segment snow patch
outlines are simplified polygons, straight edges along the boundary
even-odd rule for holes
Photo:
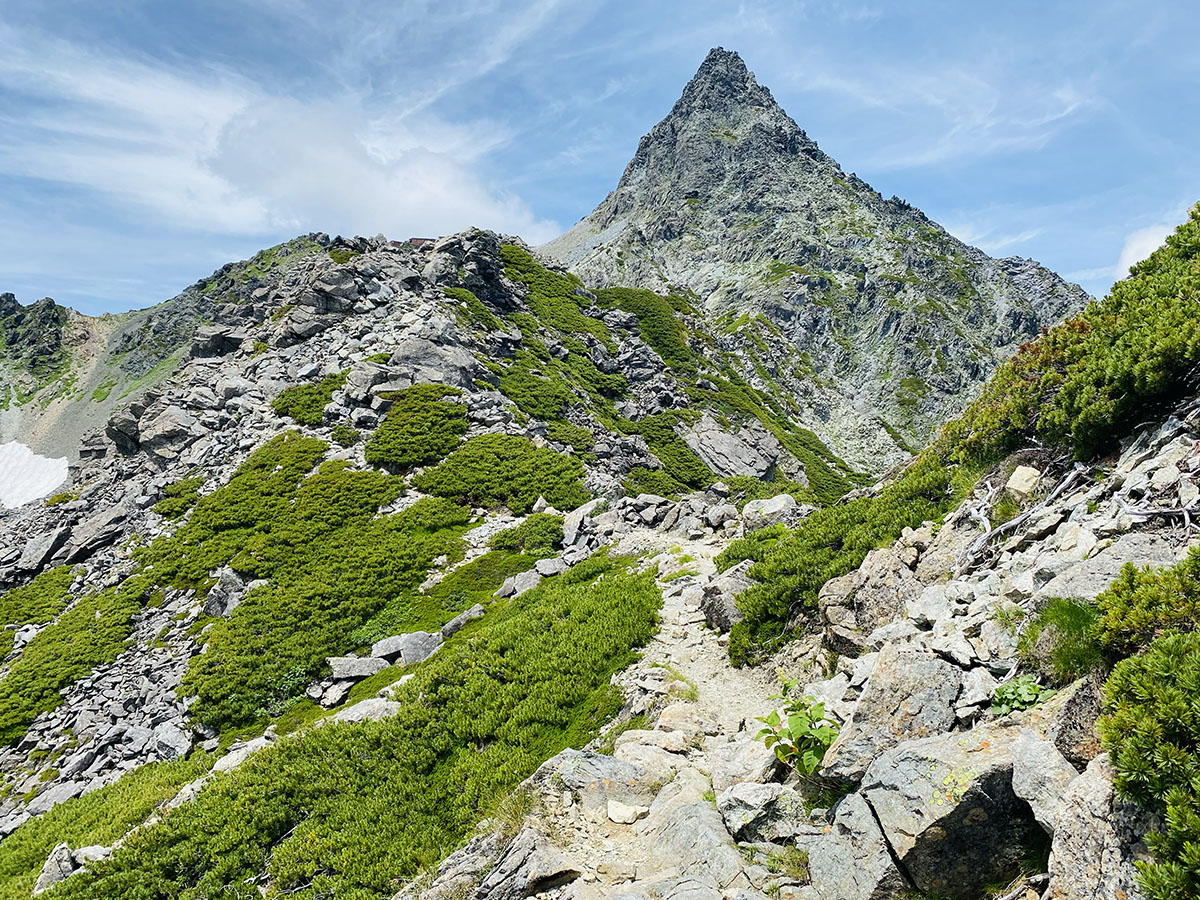
[[[0,444],[0,505],[10,508],[15,508],[49,495],[68,478],[68,462],[66,458],[54,459],[38,455],[25,445],[16,441]]]

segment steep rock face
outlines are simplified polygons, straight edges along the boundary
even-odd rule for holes
[[[898,443],[922,444],[935,426],[962,407],[995,366],[1019,344],[1085,303],[1088,295],[1029,259],[995,259],[957,240],[904,200],[886,199],[819,149],[754,78],[737,54],[716,48],[709,55],[668,116],[643,137],[617,187],[587,218],[542,248],[591,283],[692,290],[726,326],[722,341],[741,350],[761,383],[774,378],[797,396],[808,424],[850,461],[873,466],[899,458]]]

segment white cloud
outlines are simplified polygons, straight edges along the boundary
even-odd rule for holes
[[[559,232],[556,223],[538,219],[514,193],[486,182],[479,173],[479,158],[513,139],[504,125],[490,121],[449,122],[410,104],[407,109],[370,107],[365,97],[346,92],[339,96],[300,99],[279,94],[232,73],[216,69],[187,70],[105,56],[65,42],[0,26],[0,88],[21,101],[14,114],[0,120],[0,174],[71,186],[103,195],[127,217],[195,230],[231,234],[261,234],[303,230],[396,235],[450,233],[476,224],[542,241]],[[494,47],[473,71],[488,71],[502,58]],[[521,32],[499,42],[510,49]]]
[[[1174,231],[1175,226],[1168,224],[1158,224],[1136,230],[1127,236],[1112,277],[1119,280],[1128,276],[1130,268],[1147,257],[1162,245],[1166,237]]]

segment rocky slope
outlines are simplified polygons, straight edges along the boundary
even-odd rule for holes
[[[83,435],[102,427],[111,413],[169,375],[188,352],[197,329],[220,318],[223,306],[247,303],[254,292],[271,284],[298,258],[329,242],[324,235],[308,235],[264,251],[251,260],[230,264],[171,299],[148,309],[90,318],[46,298],[23,307],[11,293],[0,295],[0,445],[15,441],[42,457],[64,458],[71,463],[78,461]],[[34,496],[46,496],[56,483]],[[21,497],[27,492],[17,490],[12,496]]]
[[[737,54],[717,48],[710,53],[669,114],[643,138],[617,186],[589,216],[541,249],[564,262],[590,284],[690,290],[709,313],[725,316],[722,343],[740,349],[760,385],[773,378],[800,402],[803,420],[850,462],[868,469],[871,460],[903,458],[905,445],[922,446],[934,428],[961,409],[999,362],[1019,344],[1084,305],[1088,295],[1030,259],[994,259],[961,242],[902,199],[887,200],[820,150],[757,82]]]
[[[776,522],[795,523],[811,510],[786,494],[744,503],[722,482],[676,500],[623,488],[634,469],[659,470],[648,440],[680,450],[660,434],[615,433],[605,422],[661,415],[663,400],[683,391],[660,355],[643,340],[637,315],[601,306],[600,296],[573,286],[573,310],[530,320],[554,275],[485,231],[413,247],[359,239],[306,255],[275,283],[198,333],[180,370],[110,420],[73,473],[78,499],[24,508],[4,521],[3,576],[11,586],[66,571],[66,605],[48,617],[19,624],[0,682],[11,693],[76,611],[139,572],[137,551],[189,526],[175,517],[173,486],[197,478],[196,493],[215,497],[284,428],[332,443],[339,427],[377,433],[408,386],[430,381],[461,390],[465,439],[506,434],[585,461],[584,484],[599,496],[565,515],[558,550],[489,588],[475,607],[448,606],[439,623],[361,644],[352,639],[293,686],[292,706],[250,728],[218,729],[195,721],[185,678],[254,599],[253,565],[233,559],[194,587],[166,587],[128,612],[116,652],[55,683],[60,698],[40,710],[0,757],[7,787],[0,832],[45,854],[17,883],[71,896],[111,896],[104,866],[123,866],[179,812],[218,795],[229,779],[272,772],[335,721],[343,730],[384,725],[419,699],[403,687],[428,661],[478,638],[508,605],[558,582],[604,546],[654,569],[664,596],[661,626],[638,663],[613,677],[621,696],[619,722],[584,751],[567,750],[542,764],[501,814],[424,877],[396,889],[401,897],[785,896],[807,900],[933,896],[1138,897],[1133,868],[1151,820],[1113,796],[1111,771],[1094,737],[1099,690],[1086,679],[1032,710],[1001,716],[990,709],[997,686],[1015,673],[1019,621],[1048,597],[1094,597],[1126,563],[1163,565],[1179,559],[1191,538],[1190,521],[1150,511],[1190,505],[1197,497],[1195,406],[1143,432],[1095,476],[1042,457],[1020,456],[997,470],[944,526],[916,529],[822,591],[817,628],[758,668],[734,670],[727,661],[725,630],[739,614],[733,599],[749,584],[742,564],[717,575],[713,558],[737,536]],[[755,736],[779,669],[823,702],[840,731],[815,784],[788,777]],[[671,431],[681,444],[742,465],[805,471],[753,416],[737,421],[716,402]],[[165,807],[127,834],[76,825],[88,802],[100,802],[153,765],[185,766],[186,784],[163,785]],[[418,596],[437,597],[438,585],[486,557],[494,535],[524,520],[498,505],[475,505],[460,553],[433,562]],[[571,402],[531,416],[527,381],[540,371],[567,383]],[[979,519],[992,516],[1003,483],[1028,511],[1007,531],[982,543]],[[584,362],[625,380],[608,405],[567,374],[589,371]],[[371,472],[366,443],[324,450],[335,471]],[[277,873],[270,857],[247,879],[272,894],[312,890]],[[276,410],[286,390],[315,388],[315,414],[298,421]],[[420,466],[407,480],[409,495],[379,515],[396,515],[422,496]],[[544,345],[539,370],[523,368],[521,346]],[[0,718],[11,731],[12,700],[5,700]]]
[[[526,283],[508,278],[497,235],[473,231],[421,246],[397,246],[378,238],[311,247],[270,282],[213,308],[211,324],[195,328],[177,370],[112,414],[102,430],[85,435],[68,490],[50,504],[30,504],[0,519],[0,582],[13,589],[44,573],[71,572],[63,608],[47,619],[10,622],[16,637],[0,678],[14,694],[26,691],[22,662],[29,648],[50,640],[81,604],[136,572],[136,549],[179,527],[166,510],[175,485],[191,483],[201,496],[227,483],[253,453],[288,427],[333,443],[330,457],[358,470],[373,470],[358,434],[369,435],[386,419],[397,392],[425,382],[444,384],[462,396],[468,437],[489,434],[518,436],[567,457],[581,459],[584,488],[614,503],[613,513],[569,526],[561,564],[539,563],[509,595],[564,570],[631,526],[665,525],[685,540],[723,533],[737,523],[737,507],[701,499],[680,506],[651,493],[623,500],[631,473],[664,473],[659,457],[685,461],[709,483],[729,474],[772,491],[762,477],[792,476],[777,488],[805,489],[809,467],[843,479],[838,462],[817,443],[796,444],[808,467],[772,435],[794,438],[782,418],[756,406],[740,411],[720,405],[722,394],[688,400],[684,384],[641,337],[637,315],[599,307],[595,297],[567,279],[571,316],[558,309],[563,328],[538,323],[529,313],[537,301]],[[189,721],[187,700],[176,691],[192,660],[205,646],[198,626],[229,614],[242,600],[250,580],[225,567],[197,589],[166,588],[159,599],[116,621],[124,635],[110,653],[53,682],[58,699],[20,728],[25,736],[0,752],[0,768],[9,786],[0,831],[7,833],[70,798],[93,791],[152,761],[178,759],[200,741],[217,747],[216,734]],[[339,708],[358,679],[388,665],[336,664],[309,686],[313,700]],[[519,520],[478,507],[479,526],[464,562],[486,553],[489,536]],[[284,391],[316,389],[315,417],[300,423],[278,411]],[[692,408],[645,438],[637,425],[689,404]],[[535,280],[551,276],[515,245],[508,246]],[[560,379],[557,409],[540,397],[553,384],[543,375]],[[682,314],[696,329],[682,332],[698,345],[705,337],[698,319]],[[785,495],[780,516],[804,512]],[[579,375],[603,383],[605,393],[590,391]],[[170,334],[171,308],[157,312]],[[164,329],[147,320],[141,330],[160,335]],[[527,346],[540,346],[536,361],[524,357]],[[431,589],[447,574],[432,572]]]

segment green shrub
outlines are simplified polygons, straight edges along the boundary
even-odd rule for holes
[[[230,564],[245,578],[270,578],[268,586],[250,592],[228,617],[217,622],[207,636],[207,652],[194,657],[183,680],[182,690],[198,697],[190,713],[200,721],[220,727],[250,723],[284,711],[324,669],[324,658],[354,650],[347,636],[397,596],[416,590],[435,558],[457,549],[457,530],[469,519],[466,510],[439,499],[425,499],[393,516],[375,517],[378,507],[394,499],[401,489],[395,478],[374,472],[353,472],[336,463],[327,463],[299,485],[287,514],[250,539]]]
[[[1107,297],[1024,346],[996,372],[974,404],[942,431],[941,446],[958,459],[995,459],[1035,440],[1071,449],[1083,460],[1113,447],[1135,425],[1194,391],[1191,374],[1200,360],[1200,316],[1195,315],[1200,293],[1200,210],[1194,207],[1185,223],[1155,253],[1132,269],[1131,277],[1115,284]]]
[[[1162,828],[1149,834],[1147,842],[1156,860],[1150,864],[1138,862],[1141,886],[1151,900],[1164,900],[1200,896],[1200,859],[1196,851],[1200,823],[1200,709],[1200,633],[1170,634],[1157,638],[1145,653],[1117,664],[1104,689],[1106,713],[1099,726],[1103,746],[1110,754],[1115,770],[1115,786],[1119,793],[1162,816]]]
[[[21,739],[37,715],[55,708],[63,701],[61,691],[99,665],[113,661],[124,648],[133,620],[145,601],[147,585],[144,579],[135,576],[127,579],[118,587],[84,596],[52,624],[43,629],[28,643],[0,682],[0,742],[11,744]]]
[[[336,443],[343,447],[350,447],[358,443],[361,437],[361,432],[357,429],[345,424],[341,424],[336,426],[332,429],[331,436]]]
[[[179,480],[164,487],[163,492],[164,498],[155,505],[154,510],[165,519],[172,520],[180,518],[194,506],[199,497],[199,491],[203,486],[205,478],[198,476]]]
[[[339,265],[344,265],[353,259],[361,255],[359,251],[352,250],[348,248],[336,248],[328,250],[328,255],[333,261]]]
[[[432,631],[438,629],[452,616],[476,604],[489,604],[494,598],[494,593],[508,577],[532,569],[537,557],[504,550],[496,550],[455,568],[427,592],[408,591],[392,599],[368,621],[352,631],[346,644],[353,647],[365,647],[387,636],[418,630]]]
[[[467,503],[485,506],[507,505],[514,513],[523,514],[529,511],[540,495],[553,506],[561,510],[570,510],[588,500],[581,481],[585,468],[577,459],[535,446],[526,438],[502,434],[484,434],[472,438],[436,467],[425,471],[413,479],[413,484],[421,491]]]
[[[766,726],[757,733],[756,740],[762,740],[781,762],[794,768],[803,777],[811,776],[820,765],[825,753],[837,737],[838,729],[835,723],[826,718],[824,704],[816,702],[810,697],[793,696],[797,681],[784,681],[781,694],[772,698],[784,701],[784,713],[782,717],[778,709],[771,711],[767,716],[755,719]]]
[[[494,535],[489,542],[489,547],[519,553],[540,557],[553,556],[556,549],[561,548],[563,537],[563,521],[561,517],[543,513],[530,514],[521,524]]]
[[[44,506],[48,508],[54,507],[78,499],[78,493],[74,491],[64,491],[53,495],[45,499]]]
[[[561,418],[568,405],[576,402],[577,398],[560,380],[552,380],[541,377],[519,366],[512,366],[499,378],[499,389],[507,397],[513,401],[522,412],[539,419],[548,420]]]
[[[501,247],[501,255],[505,265],[505,276],[512,280],[526,285],[529,290],[528,302],[538,323],[567,333],[591,335],[602,342],[612,353],[617,349],[604,323],[584,313],[580,307],[586,299],[579,294],[581,283],[575,276],[556,273],[545,269],[526,251],[515,245],[507,244]]]
[[[675,426],[683,421],[681,414],[675,411],[667,411],[646,417],[636,422],[625,420],[618,423],[619,428],[629,434],[639,434],[645,438],[649,448],[660,461],[666,474],[672,478],[676,486],[670,493],[676,493],[685,488],[702,488],[716,481],[716,476],[712,471],[675,431]]]
[[[794,496],[804,496],[807,492],[799,483],[783,478],[769,481],[749,476],[729,476],[721,479],[730,489],[740,511],[747,501],[769,499],[786,493]]]
[[[623,483],[623,487],[628,494],[633,495],[648,493],[670,498],[678,495],[684,487],[662,469],[649,469],[641,466],[632,468]]]
[[[378,364],[387,364],[391,358],[391,352],[387,351],[382,351],[370,355],[365,358],[367,362]]]
[[[675,315],[676,303],[649,290],[613,287],[596,291],[597,302],[602,306],[615,306],[637,317],[640,337],[659,355],[669,368],[682,374],[689,375],[695,374],[697,366],[694,356],[687,343],[687,330]]]
[[[1193,548],[1184,560],[1172,567],[1139,569],[1128,563],[1109,587],[1097,597],[1096,603],[1101,615],[1096,627],[1098,639],[1107,651],[1116,657],[1127,656],[1150,643],[1157,636],[1169,630],[1194,630],[1200,620],[1200,548]]]
[[[65,801],[42,815],[27,822],[0,843],[0,900],[28,900],[44,863],[55,845],[63,841],[75,849],[85,846],[111,845],[134,827],[142,824],[158,806],[175,796],[184,785],[202,775],[213,761],[207,754],[197,752],[185,759],[169,763],[154,763],[137,768],[116,782],[84,795]]]
[[[492,332],[504,330],[504,326],[486,307],[473,292],[465,288],[449,287],[444,287],[443,291],[447,297],[459,301],[465,308],[468,320],[488,331]]]
[[[1028,709],[1050,698],[1056,692],[1039,684],[1034,675],[1025,673],[997,686],[993,692],[991,700],[991,710],[993,714],[1004,716],[1014,711]]]
[[[294,385],[284,389],[272,402],[272,408],[278,415],[292,417],[297,423],[314,426],[321,424],[325,407],[330,403],[333,393],[343,387],[348,373],[344,372],[328,375],[316,384]]]
[[[1056,681],[1061,684],[1072,681],[1104,665],[1104,656],[1096,638],[1096,627],[1099,611],[1094,605],[1071,599],[1050,598],[1021,634],[1019,648],[1022,660],[1039,666],[1043,662],[1037,659],[1035,649],[1039,639],[1049,628],[1052,638],[1052,645],[1047,662]]]
[[[816,511],[776,541],[774,531],[750,541],[736,542],[718,558],[725,567],[738,561],[737,557],[757,559],[749,574],[757,581],[736,601],[746,617],[731,630],[729,653],[736,665],[752,662],[760,652],[777,645],[785,636],[789,620],[800,611],[814,607],[821,587],[829,580],[858,568],[868,552],[895,541],[905,527],[917,527],[926,520],[939,519],[952,504],[951,473],[934,457],[921,457],[901,478],[872,497],[866,497]]]
[[[363,448],[368,464],[397,469],[404,469],[439,461],[457,447],[467,429],[466,408],[462,403],[450,402],[446,398],[459,396],[461,392],[454,388],[436,384],[419,384],[391,395],[393,403],[384,420]]]
[[[273,889],[301,899],[390,897],[407,880],[457,847],[473,826],[542,762],[567,746],[583,746],[620,707],[619,693],[610,685],[610,676],[635,658],[634,649],[651,637],[660,600],[651,573],[636,575],[615,571],[596,577],[613,563],[597,559],[489,612],[494,621],[463,640],[456,639],[416,669],[416,677],[400,689],[400,712],[380,722],[328,725],[299,736],[284,738],[241,767],[214,780],[195,801],[163,813],[160,823],[138,830],[106,861],[61,883],[56,899],[116,900],[120,898],[249,896],[258,889],[247,881],[266,871]]]
[[[560,419],[555,419],[548,422],[546,436],[548,440],[570,446],[578,452],[584,452],[590,450],[594,444],[594,436],[590,428],[575,425]]]
[[[16,626],[49,623],[64,610],[70,601],[70,588],[76,576],[76,569],[71,566],[63,566],[42,573],[25,585],[0,594],[0,626]],[[0,633],[0,658],[4,657],[13,649],[15,629],[6,627]]]

